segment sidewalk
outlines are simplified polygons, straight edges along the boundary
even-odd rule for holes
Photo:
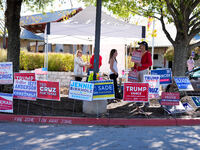
[[[0,121],[3,122],[12,122],[31,123],[51,124],[71,125],[93,125],[112,126],[189,126],[200,125],[200,119],[195,119],[197,118],[191,119],[182,119],[178,118],[168,119],[159,119],[161,118],[155,119],[134,119],[114,118],[94,118],[74,117],[65,117],[45,116],[38,116],[22,115],[4,114],[0,114]]]

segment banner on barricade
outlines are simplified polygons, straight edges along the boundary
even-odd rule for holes
[[[196,106],[196,107],[200,107],[200,96],[191,96],[192,100]]]
[[[93,99],[94,100],[102,100],[113,99],[115,98],[114,87],[113,80],[98,80],[96,81],[91,81],[88,83],[94,83]]]
[[[174,77],[174,80],[176,84],[178,87],[179,91],[193,91],[194,90],[190,81],[188,77]]]
[[[60,99],[60,95],[59,82],[43,81],[37,81],[37,97],[38,99],[51,100],[59,101]]]
[[[92,83],[87,82],[73,81],[71,79],[70,83],[69,96],[69,98],[73,99],[82,100],[88,101],[92,101],[93,97],[94,84]]]
[[[124,89],[123,100],[125,101],[140,102],[148,102],[148,98],[149,84],[147,83],[124,83]]]
[[[155,98],[153,99],[158,99],[159,97],[160,80],[160,76],[158,75],[144,75],[144,82],[149,83],[149,98],[151,99]]]
[[[14,80],[13,97],[15,99],[31,100],[35,101],[36,100],[37,90],[37,82],[35,80],[35,73],[15,73],[14,76]]]
[[[180,93],[176,92],[162,92],[161,97],[161,103],[160,101],[161,105],[169,105],[174,106],[175,105],[179,105],[180,97]]]
[[[160,84],[168,84],[172,83],[172,74],[171,69],[167,68],[165,69],[161,69],[151,70],[151,75],[160,75]]]
[[[13,113],[13,95],[8,93],[0,93],[0,112]]]
[[[13,66],[12,62],[0,62],[0,84],[13,84]]]
[[[132,54],[131,61],[136,63],[140,63],[141,61],[142,54],[141,51],[135,50],[134,50]]]

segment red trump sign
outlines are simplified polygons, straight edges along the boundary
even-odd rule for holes
[[[124,95],[123,100],[125,101],[140,102],[148,102],[148,98],[149,84],[147,83],[124,83]]]

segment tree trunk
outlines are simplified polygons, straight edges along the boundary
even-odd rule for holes
[[[174,46],[174,56],[173,71],[173,75],[176,76],[184,76],[185,74],[187,62],[188,52],[188,45],[183,43],[184,42],[175,42],[179,44],[172,45]],[[184,41],[183,39],[182,41]]]
[[[22,2],[22,0],[7,0],[7,8],[5,13],[6,21],[6,25],[8,32],[8,44],[7,57],[7,61],[9,62],[13,62],[13,71],[15,72],[19,72],[19,66],[20,48],[20,14]]]

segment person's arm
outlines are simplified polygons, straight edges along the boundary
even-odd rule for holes
[[[114,63],[114,59],[111,59],[110,62],[110,68],[113,73],[117,75],[117,73],[114,69],[113,67]]]
[[[147,52],[146,55],[142,56],[145,57],[146,57],[146,62],[141,65],[143,66],[138,66],[137,69],[139,71],[144,70],[150,67],[151,65],[152,67],[152,64],[151,53]]]
[[[75,61],[76,61],[77,64],[81,67],[88,65],[86,64],[88,63],[86,63],[81,59],[83,58],[79,58],[77,57]]]
[[[102,65],[102,58],[103,57],[99,56],[99,69]]]

